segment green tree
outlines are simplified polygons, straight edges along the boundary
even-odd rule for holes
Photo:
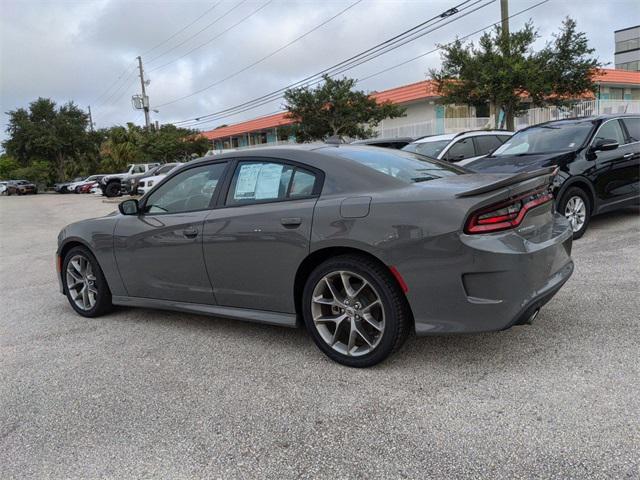
[[[314,88],[304,87],[287,90],[284,95],[289,118],[294,120],[297,124],[291,130],[298,142],[312,141],[325,139],[330,136],[344,136],[354,138],[368,138],[375,135],[374,129],[383,119],[404,116],[405,109],[389,102],[379,103],[362,91],[353,90],[357,80],[348,78],[336,79],[324,75],[322,84]]]
[[[442,67],[438,70],[430,70],[431,76],[436,82],[443,103],[482,105],[488,102],[496,113],[500,109],[505,113],[507,126],[511,131],[514,127],[514,118],[527,107],[521,102],[524,96],[530,97],[535,105],[564,104],[588,92],[595,92],[596,88],[593,77],[600,64],[597,58],[592,57],[594,50],[588,46],[585,34],[577,31],[575,20],[565,18],[559,34],[554,36],[554,40],[536,53],[532,45],[540,37],[530,21],[521,30],[507,34],[498,26],[490,33],[485,33],[479,40],[477,48],[473,43],[464,44],[458,40],[450,44],[438,46],[442,49]]]
[[[105,138],[100,147],[100,155],[101,159],[100,166],[101,171],[106,172],[117,172],[124,171],[128,164],[139,162],[143,160],[143,155],[140,146],[142,134],[142,129],[131,123],[127,123],[127,127],[118,126],[110,128],[104,132]]]
[[[6,154],[2,154],[0,157],[0,179],[11,179],[13,176],[13,172],[19,168],[20,168],[20,165],[16,159]]]
[[[16,158],[22,167],[28,167],[35,161],[44,162],[48,165],[49,177],[54,176],[60,180],[65,178],[68,163],[79,158],[86,147],[88,118],[85,112],[71,102],[65,104],[59,107],[51,99],[39,98],[30,104],[28,110],[22,108],[8,112],[9,120],[7,131],[9,138],[2,144],[8,154]],[[42,171],[42,165],[38,165],[38,171]]]
[[[144,156],[147,161],[157,161],[164,162],[189,160],[193,154],[200,156],[212,147],[209,140],[192,130],[177,127],[170,124],[163,125],[158,129],[153,129],[150,131],[144,131],[141,137],[141,149]]]

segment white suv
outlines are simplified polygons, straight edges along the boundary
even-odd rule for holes
[[[502,130],[480,130],[476,131],[469,131],[453,134],[434,135],[421,138],[405,146],[402,150],[420,154],[437,159],[445,160],[460,165],[464,165],[478,158],[485,156],[500,146],[512,136],[513,132]]]
[[[137,190],[139,195],[144,195],[163,179],[172,171],[176,168],[182,165],[182,163],[170,163],[162,166],[156,171],[154,176],[144,178],[138,182]]]

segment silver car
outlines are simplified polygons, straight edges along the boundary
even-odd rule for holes
[[[529,322],[570,277],[574,267],[570,257],[572,232],[567,220],[554,212],[549,187],[554,173],[551,168],[517,175],[471,173],[453,165],[403,151],[360,146],[323,144],[238,151],[190,162],[172,172],[140,200],[125,200],[116,213],[66,226],[59,235],[57,253],[60,288],[78,314],[92,318],[109,312],[113,305],[167,309],[294,327],[303,323],[320,349],[335,361],[354,367],[374,366],[400,347],[411,330],[418,335],[494,331]]]

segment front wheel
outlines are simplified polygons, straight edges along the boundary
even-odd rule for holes
[[[63,278],[64,290],[70,304],[75,311],[84,317],[96,317],[109,312],[112,308],[112,296],[102,271],[95,257],[84,247],[74,247],[66,254],[63,263]]]
[[[119,195],[121,190],[120,185],[118,182],[111,182],[106,186],[104,190],[104,194],[108,197],[114,197]]]
[[[591,214],[591,203],[589,197],[581,188],[575,187],[571,187],[565,192],[560,201],[558,207],[558,211],[568,219],[573,231],[573,239],[579,239],[585,233],[589,223]]]
[[[346,255],[327,260],[317,267],[308,278],[304,289],[302,303],[305,324],[317,346],[329,357],[339,363],[353,367],[370,367],[384,360],[394,351],[400,348],[407,336],[411,317],[406,298],[387,268],[364,256]]]

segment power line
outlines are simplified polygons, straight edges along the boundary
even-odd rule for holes
[[[149,70],[149,73],[163,68],[189,55],[195,51],[209,44],[229,31],[250,18],[266,7],[274,1],[272,0],[268,0],[266,3],[254,10],[250,13],[218,34],[207,41],[189,50],[182,55],[166,63],[159,66],[153,68]]]
[[[122,96],[126,92],[128,88],[136,82],[136,77],[137,65],[127,76],[121,86],[115,90],[106,98],[96,106],[96,109],[99,110],[103,109],[107,104],[112,103],[116,103]]]
[[[140,55],[145,55],[155,50],[166,43],[173,38],[174,38],[185,30],[193,25],[207,14],[218,6],[223,1],[220,0],[190,23],[167,38],[150,49],[145,51]],[[101,92],[91,103],[105,103],[99,101],[106,95],[122,80],[125,75],[129,78],[131,70],[135,70],[136,67],[129,67],[124,70],[109,87]],[[121,86],[115,90],[119,90],[124,85],[119,85]],[[126,77],[123,83],[126,83]],[[111,92],[112,95],[114,92]],[[129,75],[125,74],[129,73]]]
[[[424,57],[441,49],[443,47],[437,47],[429,51],[379,71],[364,77],[358,80],[359,83],[379,75],[395,69],[414,61]],[[471,37],[483,32],[501,23],[502,20],[493,23],[464,36],[456,39],[462,41],[466,40]],[[516,13],[509,16],[508,19],[512,18],[535,8],[551,0],[543,0],[539,2],[519,11]],[[455,42],[451,42],[443,46],[449,46]]]
[[[279,95],[288,89],[305,84],[316,79],[320,82],[323,74],[335,75],[358,65],[354,64],[365,57],[367,62],[373,59],[372,55],[381,55],[390,51],[433,31],[430,27],[449,18],[461,11],[457,10],[472,1],[467,0],[411,28],[335,65],[315,74],[257,98],[217,112],[177,122],[175,124],[191,122],[206,123],[202,120],[214,117],[218,118],[223,114],[240,113],[235,111],[241,109],[245,112],[251,105],[259,106],[282,97]],[[439,28],[462,17],[458,16],[437,27]],[[477,0],[466,8],[471,8],[481,0]],[[480,8],[496,0],[490,0]],[[473,12],[467,12],[466,15]],[[434,25],[430,24],[435,21]]]
[[[118,84],[125,74],[133,69],[134,68],[130,66],[124,70],[108,88],[102,91],[91,103],[95,103],[100,101],[100,99],[106,95],[116,84]]]
[[[223,14],[192,35],[181,42],[160,54],[153,57],[146,63],[151,63],[173,51],[191,40],[224,18],[247,1],[248,0],[240,0],[237,4],[229,9]]]
[[[220,0],[212,6],[206,10],[194,20],[190,23],[173,34],[161,42],[157,44],[153,47],[141,53],[141,56],[145,56],[155,50],[159,47],[165,44],[170,40],[174,38],[181,33],[196,23],[202,18],[223,2]]]
[[[192,127],[218,121],[224,118],[244,112],[272,102],[282,97],[275,98],[269,98],[262,102],[234,112],[226,115],[222,115],[210,118],[200,121],[202,117],[198,117],[197,121],[185,127]],[[364,81],[424,57],[441,49],[442,45],[429,51],[369,75],[358,80],[356,83],[360,83]],[[501,23],[501,21],[497,21],[462,37],[457,38],[457,40],[463,41],[473,36],[483,32]],[[542,0],[509,16],[509,19],[518,16],[550,1],[551,0]],[[455,42],[450,42],[442,46],[448,46]],[[279,112],[270,113],[271,115]],[[280,112],[285,110],[281,109]]]
[[[217,81],[210,84],[203,88],[189,94],[161,104],[156,107],[160,107],[172,104],[203,92],[250,69],[259,64],[307,36],[346,12],[364,0],[357,0],[336,14],[289,42],[265,56],[235,72]]]

